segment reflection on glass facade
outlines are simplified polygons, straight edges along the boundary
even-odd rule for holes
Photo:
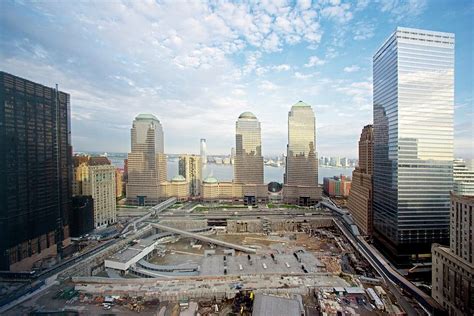
[[[285,178],[285,184],[293,185],[312,186],[317,186],[318,182],[318,168],[316,150],[316,129],[315,116],[311,106],[301,101],[292,106],[288,116],[288,136],[287,159]]]
[[[379,240],[383,240],[390,254],[399,258],[416,253],[428,253],[431,242],[447,242],[449,234],[449,192],[452,188],[453,130],[454,74],[454,34],[404,28],[397,28],[396,33],[392,34],[373,57],[374,137],[374,228]]]
[[[67,242],[63,243],[69,236],[68,215],[72,206],[72,154],[70,134],[70,98],[68,94],[0,71],[0,270],[25,271],[31,269],[34,261],[56,253],[50,251],[54,247],[59,253]],[[34,255],[36,259],[30,259]]]
[[[244,112],[239,117],[236,123],[236,151],[234,165],[234,180],[236,183],[249,184],[263,184],[264,179],[263,174],[263,159],[261,151],[261,130],[260,123],[255,116],[255,115],[250,112]]]
[[[159,120],[153,114],[140,114],[134,119],[131,131],[131,151],[128,155],[128,167],[127,200],[132,203],[137,203],[138,205],[155,204],[160,201],[159,190],[159,184],[167,180],[166,159],[164,152],[164,135],[162,126]]]

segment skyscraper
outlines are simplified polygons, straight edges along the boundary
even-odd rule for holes
[[[201,192],[202,176],[202,164],[201,157],[197,155],[181,155],[179,158],[179,175],[183,176],[189,185],[189,194],[195,197],[200,196]]]
[[[244,184],[263,184],[264,179],[263,174],[263,159],[261,151],[261,126],[255,115],[250,112],[245,112],[241,114],[236,122],[236,144],[234,170],[234,182]]]
[[[315,116],[311,106],[301,101],[292,106],[291,110],[288,115],[288,133],[287,160],[285,174],[285,184],[294,185],[313,186],[317,186],[318,182],[318,169],[316,147],[316,131]]]
[[[361,232],[365,235],[371,236],[373,231],[373,210],[372,206],[373,194],[372,178],[373,162],[373,125],[367,125],[363,128],[358,145],[359,151],[359,164],[353,172],[351,189],[348,201],[348,208]]]
[[[126,192],[128,202],[140,205],[159,203],[160,195],[159,184],[167,180],[166,157],[164,153],[164,139],[162,126],[160,122],[154,115],[148,114],[140,114],[134,119],[131,131],[131,151],[128,155],[128,180]]]
[[[71,181],[72,177],[70,114],[70,98],[69,94],[0,71],[0,270],[23,271],[30,270],[35,262],[44,258],[56,255],[61,256],[63,247],[69,243],[68,215],[71,209],[72,197]]]
[[[447,243],[449,234],[449,193],[452,188],[454,79],[454,34],[405,28],[397,28],[374,55],[373,60],[374,143],[374,171],[373,175],[374,189],[374,234],[381,249],[394,260],[401,264],[429,258],[431,242]]]
[[[301,101],[292,106],[291,110],[288,115],[288,139],[286,163],[286,167],[284,177],[283,196],[284,202],[306,206],[315,205],[321,198],[321,189],[318,185],[318,166],[316,148],[316,126],[314,113],[311,106]]]
[[[200,152],[202,164],[205,165],[207,164],[207,146],[206,139],[202,139],[204,138],[200,139]]]

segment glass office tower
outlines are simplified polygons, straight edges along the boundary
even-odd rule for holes
[[[167,165],[166,156],[164,153],[164,135],[162,126],[159,120],[153,114],[139,114],[133,122],[131,133],[131,151],[128,155],[128,179],[126,192],[127,194],[127,201],[132,204],[147,205],[157,204],[161,200],[159,189],[160,183],[166,181],[167,177]]]
[[[453,135],[454,73],[454,34],[404,28],[398,28],[373,56],[374,147],[374,234],[378,243],[386,254],[398,263],[402,264],[429,259],[430,247],[433,242],[447,243],[449,235],[449,193],[452,188]]]
[[[234,180],[236,183],[247,184],[263,184],[264,181],[263,158],[261,151],[261,127],[259,122],[253,113],[249,112],[244,112],[239,117],[236,123],[236,148],[234,168]]]
[[[288,133],[287,160],[285,174],[285,184],[307,186],[318,186],[318,166],[316,148],[316,127],[315,116],[311,106],[301,101],[293,105],[288,115]]]

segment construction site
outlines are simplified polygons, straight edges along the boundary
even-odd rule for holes
[[[404,315],[395,298],[384,290],[382,280],[363,257],[357,252],[335,224],[332,215],[324,210],[292,209],[279,210],[234,208],[220,209],[203,213],[202,210],[169,208],[158,214],[152,214],[126,231],[116,244],[97,256],[60,275],[57,282],[42,294],[5,314],[55,311],[59,310],[74,314],[124,314],[137,313],[149,315],[337,315],[343,314],[358,315]]]

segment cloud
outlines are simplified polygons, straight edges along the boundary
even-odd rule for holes
[[[291,69],[291,66],[287,64],[282,64],[274,66],[271,68],[273,69],[280,72],[281,71],[287,71]]]
[[[353,65],[346,67],[344,69],[343,68],[344,72],[350,73],[355,72],[361,69],[360,68],[358,65]]]
[[[350,10],[351,5],[348,3],[341,4],[340,1],[330,1],[328,6],[324,7],[321,11],[321,15],[329,19],[332,19],[340,23],[344,23],[348,22],[353,18],[353,14]]]
[[[294,75],[295,78],[300,79],[308,79],[313,77],[313,74],[303,74],[299,72],[295,72]]]
[[[334,86],[336,90],[341,92],[348,96],[350,101],[353,106],[357,106],[359,109],[368,110],[372,108],[372,81],[358,81],[354,82],[346,81],[342,81],[344,82],[338,83]]]
[[[369,39],[373,37],[375,33],[375,25],[371,23],[363,21],[358,21],[353,28],[353,39],[356,40],[364,40]]]
[[[404,19],[411,18],[418,16],[424,12],[427,6],[427,1],[425,0],[377,0],[381,11],[389,13],[394,21],[398,22]]]
[[[302,10],[307,10],[311,8],[312,1],[310,0],[298,0],[297,3],[298,7]]]
[[[0,69],[48,86],[59,83],[60,89],[71,94],[73,147],[77,150],[114,151],[125,152],[129,150],[130,126],[137,113],[153,113],[161,120],[165,131],[165,149],[167,153],[198,152],[200,138],[207,138],[211,154],[228,153],[230,147],[235,146],[235,120],[242,111],[250,110],[257,114],[262,123],[262,141],[265,154],[280,154],[285,151],[287,140],[285,129],[289,107],[301,98],[315,107],[318,130],[318,151],[328,154],[355,156],[357,139],[363,126],[371,121],[371,79],[359,79],[369,77],[371,52],[366,52],[375,44],[372,38],[382,19],[414,15],[407,11],[411,7],[415,14],[422,15],[426,6],[407,1],[380,2],[323,0],[317,1],[204,2],[200,1],[140,1],[116,0],[93,3],[80,1],[4,2],[0,15]],[[358,63],[336,63],[336,59],[348,56]],[[458,133],[462,144],[466,144],[466,133]],[[338,67],[350,72],[341,74]]]
[[[278,86],[271,82],[267,80],[264,80],[258,85],[259,89],[267,91],[274,91],[278,89]]]
[[[370,2],[370,0],[358,0],[356,6],[356,10],[358,11],[362,10],[366,8]]]
[[[323,60],[316,56],[311,56],[308,61],[309,62],[304,65],[306,68],[313,67],[323,65],[326,63],[325,60]]]

